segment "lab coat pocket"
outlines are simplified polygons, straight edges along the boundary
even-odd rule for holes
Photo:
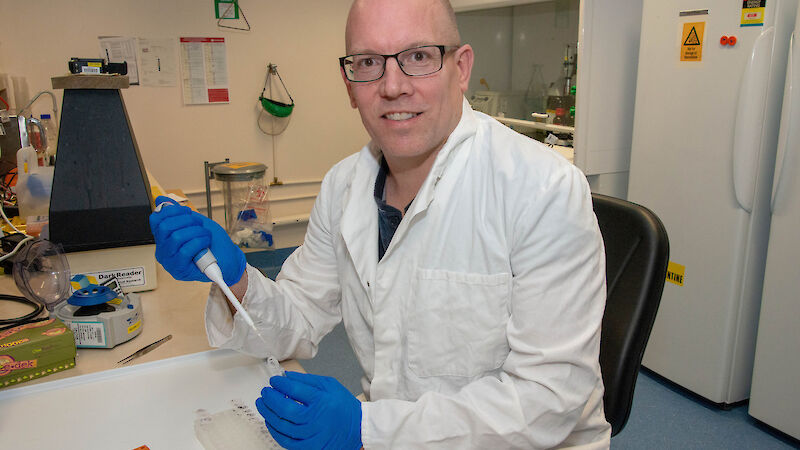
[[[419,377],[449,376],[474,377],[500,367],[508,354],[509,349],[506,334],[506,327],[510,314],[511,274],[505,273],[488,275],[437,270],[417,269],[409,313],[408,335],[409,367]]]

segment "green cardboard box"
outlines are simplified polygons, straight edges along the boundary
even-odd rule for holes
[[[53,317],[45,321],[30,323],[0,331],[0,389],[75,367],[76,350],[73,333],[68,326],[58,319]]]

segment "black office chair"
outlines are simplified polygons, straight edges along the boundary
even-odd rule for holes
[[[620,432],[629,418],[635,385],[646,345],[655,319],[664,285],[669,255],[669,244],[666,230],[658,217],[645,207],[616,198],[592,193],[594,209],[604,242],[606,253],[607,299],[601,330],[600,363],[605,388],[604,403],[606,417],[612,428],[612,437]]]

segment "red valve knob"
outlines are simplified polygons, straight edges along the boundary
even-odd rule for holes
[[[728,37],[723,35],[720,39],[720,44],[724,46],[725,44],[726,46],[729,42],[729,38]]]
[[[729,46],[733,46],[737,43],[737,39],[735,36],[732,36],[728,37],[728,44]]]

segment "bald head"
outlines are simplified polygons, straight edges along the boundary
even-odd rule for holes
[[[431,15],[437,24],[437,31],[440,41],[435,43],[442,45],[457,45],[461,43],[454,11],[449,0],[354,0],[349,13],[345,33],[346,53],[351,53],[353,41],[356,33],[360,32],[362,27],[369,24],[362,19],[377,13],[393,14],[396,9],[417,9]]]

